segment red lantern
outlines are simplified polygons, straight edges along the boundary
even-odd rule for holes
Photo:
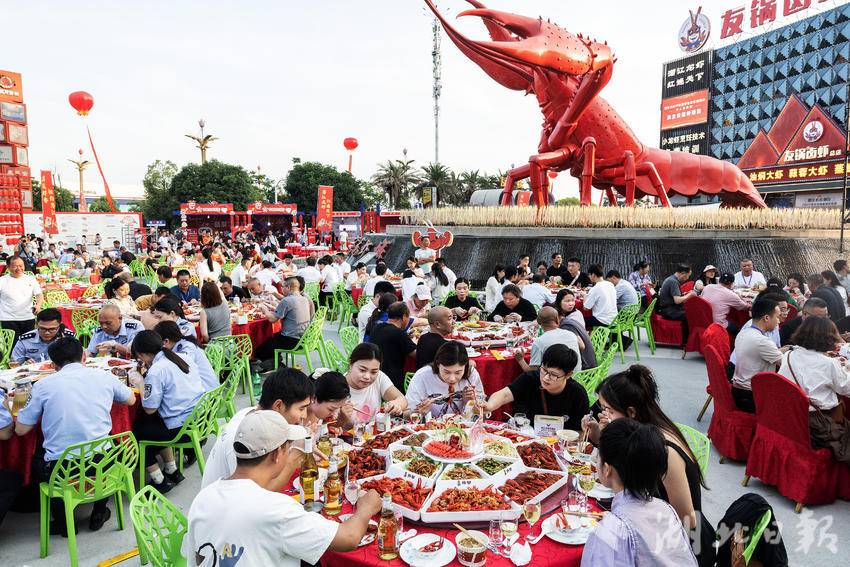
[[[349,151],[353,151],[357,148],[359,144],[357,139],[352,137],[346,137],[343,142],[345,149]]]
[[[84,91],[77,91],[69,94],[69,103],[77,112],[81,116],[86,116],[92,108],[94,103],[93,97],[88,93]]]
[[[553,170],[551,170],[548,172],[548,176],[550,179],[554,179],[558,176],[558,172]]]

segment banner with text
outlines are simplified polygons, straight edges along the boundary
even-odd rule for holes
[[[53,181],[51,171],[41,170],[41,177],[42,218],[44,234],[58,234],[58,229],[55,210],[55,199]]]
[[[325,231],[332,230],[333,222],[333,186],[319,186],[318,191],[317,214],[316,229],[319,231]]]

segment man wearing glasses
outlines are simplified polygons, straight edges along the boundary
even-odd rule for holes
[[[582,417],[588,413],[589,405],[587,394],[583,386],[570,378],[578,362],[578,357],[574,351],[564,344],[553,344],[546,349],[542,356],[539,370],[526,372],[517,377],[510,385],[494,393],[482,406],[485,412],[491,412],[508,403],[513,403],[513,413],[525,413],[534,423],[534,417],[538,415],[564,417],[564,428],[580,431]]]
[[[36,329],[22,334],[13,349],[10,359],[20,364],[31,362],[48,361],[47,349],[58,338],[64,336],[75,337],[74,333],[66,328],[62,323],[62,319],[60,311],[54,308],[48,308],[40,311],[36,317]]]

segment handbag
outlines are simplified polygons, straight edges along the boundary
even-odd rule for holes
[[[827,447],[832,450],[836,460],[843,462],[850,462],[850,430],[844,414],[843,406],[841,402],[835,407],[825,412],[812,403],[809,398],[809,405],[816,411],[809,414],[809,423],[813,446]],[[793,351],[789,351],[787,361],[794,382],[802,389],[792,366],[790,358]]]

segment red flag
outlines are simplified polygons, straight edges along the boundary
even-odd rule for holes
[[[318,194],[317,213],[317,221],[316,228],[319,232],[332,230],[333,206],[333,186],[319,186]]]
[[[45,234],[58,234],[58,227],[56,218],[54,189],[51,171],[41,170],[41,191],[43,222],[43,230]]]

